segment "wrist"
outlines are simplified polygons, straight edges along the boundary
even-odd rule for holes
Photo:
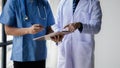
[[[83,25],[80,21],[79,24],[78,28],[81,33],[83,29]]]
[[[25,34],[31,34],[30,28],[25,28],[26,30],[25,29]]]
[[[81,23],[79,21],[78,24],[78,30],[81,26]]]

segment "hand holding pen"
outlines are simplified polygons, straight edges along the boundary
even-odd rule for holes
[[[30,27],[29,28],[29,34],[35,34],[43,30],[45,28],[41,25],[39,24],[35,24]]]

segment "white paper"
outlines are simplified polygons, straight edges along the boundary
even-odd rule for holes
[[[72,32],[66,31],[62,31],[60,32],[56,32],[52,33],[42,36],[32,39],[35,40],[50,40],[51,37],[57,35],[61,34],[65,35],[70,33]]]

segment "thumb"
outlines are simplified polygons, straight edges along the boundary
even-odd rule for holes
[[[66,25],[64,28],[64,29],[68,27],[70,25]]]

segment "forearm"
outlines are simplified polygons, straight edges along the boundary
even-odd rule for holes
[[[29,34],[29,28],[18,28],[7,26],[5,26],[5,31],[7,35],[19,36],[27,34]]]
[[[83,24],[83,28],[82,33],[95,34],[99,33],[99,32],[101,28],[101,22],[100,22],[96,24]]]

